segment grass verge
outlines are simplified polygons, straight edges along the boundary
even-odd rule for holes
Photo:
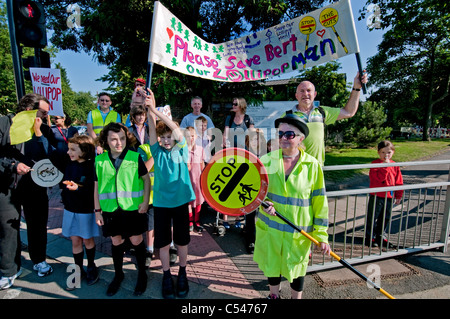
[[[430,157],[441,152],[450,147],[450,139],[434,139],[433,141],[427,142],[419,140],[396,140],[392,141],[395,147],[395,153],[392,159],[397,162],[407,162],[421,159],[425,160]],[[370,163],[378,157],[377,149],[376,148],[358,149],[333,149],[327,150],[325,164],[326,166],[337,165],[362,164],[366,164]],[[359,170],[325,171],[324,174],[326,180],[336,182],[367,173],[369,169],[361,169]]]

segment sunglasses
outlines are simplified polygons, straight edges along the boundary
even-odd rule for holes
[[[100,99],[101,102],[111,102],[111,100],[107,99]]]
[[[293,139],[297,136],[299,136],[293,131],[280,131],[278,132],[279,136],[279,139],[283,138],[284,135],[288,140]]]
[[[238,106],[240,104],[236,103],[232,103],[233,106]]]

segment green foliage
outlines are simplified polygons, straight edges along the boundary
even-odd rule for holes
[[[397,127],[402,122],[414,123],[424,126],[425,132],[437,118],[442,126],[450,126],[448,112],[450,81],[450,8],[447,2],[435,0],[399,1],[377,0],[369,0],[366,4],[374,3],[379,5],[381,10],[381,26],[386,29],[383,39],[378,48],[378,53],[369,59],[367,68],[370,74],[370,84],[379,88],[370,98],[380,103],[388,110],[388,118],[390,125]],[[429,139],[424,133],[424,140]]]
[[[361,104],[355,116],[349,119],[346,125],[347,129],[344,130],[344,137],[346,141],[351,141],[357,145],[357,147],[370,147],[377,142],[387,138],[392,130],[390,127],[384,127],[387,118],[382,107],[373,102],[368,101]]]
[[[147,74],[147,62],[154,1],[147,0],[132,0],[128,1],[116,0],[72,0],[64,1],[42,0],[48,14],[47,25],[54,30],[51,42],[60,49],[93,53],[99,63],[108,65],[109,74],[101,79],[109,83],[108,91],[113,93],[113,102],[121,113],[128,113],[134,79]],[[217,0],[212,1],[200,0],[161,0],[162,4],[193,31],[208,42],[219,43],[274,25],[315,9],[330,1],[325,0],[301,1],[292,0],[278,1],[269,0],[259,1],[249,0],[239,1]],[[205,80],[175,73],[154,65],[152,83],[158,104],[170,104],[175,113],[190,112],[190,97],[198,95],[203,98],[204,111],[210,114],[212,101],[230,100],[233,95],[241,95],[249,101],[261,102],[263,89],[247,82],[237,85]],[[67,16],[66,9],[68,5],[77,3],[81,9],[81,29],[69,29],[66,24]]]
[[[91,92],[74,92],[71,88],[69,79],[68,79],[66,70],[58,63],[55,68],[60,69],[61,73],[62,92],[63,108],[64,112],[71,118],[74,125],[79,124],[84,124],[86,121],[88,112],[94,108],[95,104],[96,98],[89,93]]]
[[[14,73],[11,52],[10,41],[8,29],[6,3],[1,1],[0,6],[0,114],[3,115],[9,113],[14,109],[17,102],[17,97],[15,91],[15,86]]]
[[[14,113],[17,103],[17,99],[11,50],[7,19],[6,5],[3,1],[0,5],[0,116],[9,113]],[[90,93],[80,92],[74,92],[71,88],[65,69],[60,64],[55,67],[61,69],[63,100],[63,108],[66,114],[70,116],[74,122],[85,123],[88,111],[95,107],[94,98]],[[22,47],[22,58],[34,55],[34,49],[26,47]],[[31,93],[32,89],[31,81],[25,81],[25,93]],[[56,49],[52,47],[45,50],[50,53],[51,57],[55,56]]]

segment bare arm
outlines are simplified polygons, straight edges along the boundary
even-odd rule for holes
[[[88,123],[86,124],[87,128],[87,131],[88,135],[92,137],[94,139],[98,138],[97,137],[97,136],[93,129],[93,125],[92,123]]]
[[[97,210],[101,209],[99,201],[98,187],[98,183],[96,180],[94,183],[94,204],[95,210]],[[100,226],[101,226],[104,224],[102,214],[100,210],[99,212],[95,212],[96,223]]]
[[[180,128],[169,118],[161,112],[156,109],[156,104],[154,96],[152,91],[148,88],[147,87],[148,93],[145,101],[145,105],[149,107],[149,116],[151,112],[152,113],[162,120],[170,129],[172,132],[173,138],[178,141],[181,141],[184,137],[182,132]],[[151,143],[152,146],[155,143]],[[150,115],[149,118],[150,120]],[[155,137],[156,139],[156,134]]]
[[[223,146],[225,149],[226,145],[227,147],[226,142],[228,138],[229,131],[229,127],[227,126],[226,125],[224,129],[223,142]]]
[[[149,201],[149,196],[150,192],[151,184],[150,178],[148,174],[145,174],[145,175],[141,177],[143,179],[144,183],[144,197],[143,201],[139,206],[138,212],[141,213],[145,213],[148,211]]]
[[[337,119],[338,120],[349,118],[353,117],[356,113],[358,108],[360,97],[360,91],[352,90],[350,94],[350,97],[345,107],[341,109],[340,113]],[[367,83],[367,74],[364,73],[360,80],[360,76],[358,72],[354,79],[354,81],[353,88],[358,89],[360,90],[362,87],[362,83]]]
[[[149,141],[150,145],[153,145],[158,142],[158,139],[156,133],[156,120],[154,115],[150,108],[149,107],[147,116],[148,120],[149,134]],[[146,106],[150,105],[147,103],[155,103],[154,100],[154,97],[150,97],[153,101],[147,101],[147,98],[145,104]]]

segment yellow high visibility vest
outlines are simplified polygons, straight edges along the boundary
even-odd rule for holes
[[[95,167],[98,179],[98,189],[100,206],[103,212],[115,212],[119,207],[126,211],[138,210],[140,205],[144,199],[144,181],[139,177],[138,170],[138,160],[140,155],[136,152],[128,150],[117,172],[106,152],[97,156],[95,160]]]
[[[273,202],[275,210],[319,241],[328,243],[328,204],[325,192],[325,185],[321,166],[315,158],[301,150],[300,158],[286,181],[285,176],[281,149],[262,156],[261,160],[268,171],[269,181],[267,200]],[[256,224],[256,237],[254,255],[254,259],[267,277],[277,277],[281,275],[291,282],[297,277],[305,275],[309,259],[309,254],[311,243],[308,239],[276,216],[267,215],[261,207]]]
[[[92,122],[94,132],[98,135],[104,127],[108,124],[112,122],[116,122],[118,115],[117,111],[111,110],[110,110],[106,117],[104,121],[100,110],[97,108],[91,111],[92,118],[93,124]]]

